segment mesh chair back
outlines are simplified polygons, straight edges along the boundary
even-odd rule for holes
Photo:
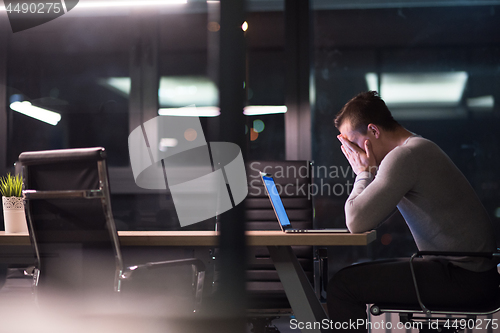
[[[117,278],[117,273],[121,268],[121,257],[116,229],[112,218],[104,148],[86,148],[22,153],[19,157],[25,179],[25,187],[27,195],[29,231],[36,254],[40,271],[40,285],[60,289],[87,290],[91,288],[97,291],[105,290],[112,291]],[[74,197],[77,193],[84,193],[83,197]]]
[[[309,186],[312,178],[309,161],[255,161],[247,164],[247,173],[249,189],[247,197],[244,202],[245,206],[246,226],[247,230],[280,230],[274,211],[260,179],[259,171],[272,174],[293,228],[313,228],[313,206],[308,193]],[[286,309],[290,308],[286,295],[268,251],[266,247],[248,247],[249,256],[247,274],[247,286],[250,309]],[[292,246],[293,250],[310,281],[312,282],[314,273],[313,246]]]

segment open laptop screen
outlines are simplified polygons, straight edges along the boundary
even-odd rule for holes
[[[280,197],[273,178],[269,175],[265,174],[262,174],[262,178],[268,194],[270,198],[276,214],[279,222],[283,228],[289,228],[291,225]]]

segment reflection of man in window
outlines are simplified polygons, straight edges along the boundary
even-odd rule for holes
[[[335,125],[341,133],[338,138],[342,144],[341,148],[357,176],[353,189],[345,205],[346,223],[352,233],[364,232],[373,229],[398,209],[406,221],[420,251],[485,252],[494,251],[496,246],[492,228],[488,215],[471,186],[459,170],[441,149],[434,143],[410,132],[395,121],[382,99],[378,97],[376,92],[366,92],[358,95],[349,101],[337,115]],[[329,317],[336,322],[346,322],[366,317],[366,303],[418,304],[409,266],[408,260],[391,260],[353,265],[338,272],[329,283],[328,298]],[[452,258],[429,257],[421,260],[415,260],[415,271],[423,303],[432,310],[432,306],[472,306],[483,303],[495,296],[498,290],[499,278],[495,264],[487,259],[470,257]],[[364,326],[355,332],[367,332]]]

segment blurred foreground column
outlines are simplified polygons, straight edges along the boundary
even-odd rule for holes
[[[285,102],[287,109],[285,116],[285,132],[286,160],[311,160],[312,156],[311,143],[311,126],[314,106],[312,102],[314,98],[314,75],[312,57],[312,26],[309,0],[285,0],[285,60],[286,68],[285,87],[286,91]]]
[[[219,71],[220,110],[220,141],[231,142],[239,145],[245,159],[245,121],[243,113],[245,98],[244,84],[245,76],[245,48],[244,33],[241,27],[245,19],[245,8],[243,0],[220,0],[220,28]],[[220,285],[216,301],[218,318],[224,319],[223,331],[232,333],[245,332],[246,292],[246,276],[245,272],[246,266],[245,235],[244,212],[241,204],[221,215],[220,232]]]

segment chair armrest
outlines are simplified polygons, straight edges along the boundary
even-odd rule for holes
[[[47,191],[25,190],[23,192],[23,196],[27,199],[32,199],[30,200],[39,199],[59,199],[82,198],[90,199],[93,198],[99,198],[104,197],[103,191],[99,189],[93,190],[78,190],[56,191]]]
[[[432,313],[423,303],[421,299],[416,278],[413,265],[413,262],[416,257],[421,257],[425,255],[434,256],[460,257],[481,257],[489,259],[500,258],[500,253],[498,248],[496,252],[460,252],[438,251],[419,251],[413,254],[410,259],[410,265],[411,273],[419,305],[424,313],[428,315]]]
[[[419,251],[414,254],[418,257],[425,256],[423,255],[438,256],[461,257],[466,257],[464,256],[473,257],[483,257],[489,259],[500,258],[500,252],[458,252],[436,251]]]

